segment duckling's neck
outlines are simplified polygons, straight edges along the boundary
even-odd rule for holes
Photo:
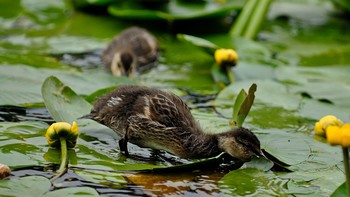
[[[188,152],[189,156],[188,158],[196,159],[197,158],[206,158],[213,157],[219,155],[222,151],[219,146],[218,144],[218,140],[217,135],[213,134],[210,134],[202,132],[198,132],[197,135],[191,135],[184,143],[185,147],[188,147]]]

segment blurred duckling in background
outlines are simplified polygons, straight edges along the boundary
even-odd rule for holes
[[[104,51],[102,58],[103,62],[107,69],[111,71],[113,75],[118,76],[128,76],[132,75],[136,72],[141,72],[149,68],[151,64],[157,60],[158,54],[158,43],[155,37],[145,29],[138,27],[130,27],[122,32],[116,37],[113,40]]]
[[[115,90],[100,97],[94,104],[90,114],[80,118],[89,118],[110,128],[116,132],[121,138],[119,145],[121,151],[128,155],[127,141],[142,147],[146,147],[158,150],[164,150],[180,157],[190,159],[207,158],[219,155],[220,153],[225,152],[233,157],[244,161],[248,161],[254,156],[263,156],[258,138],[249,130],[244,128],[234,128],[228,131],[221,133],[206,134],[192,115],[188,107],[179,97],[174,94],[157,89],[140,86],[128,86],[120,86]]]

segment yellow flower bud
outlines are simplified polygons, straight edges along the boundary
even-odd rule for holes
[[[315,133],[316,135],[325,136],[327,127],[331,125],[340,127],[343,123],[343,122],[335,117],[336,116],[331,115],[327,115],[320,119],[320,121],[315,123],[315,128],[314,126]],[[328,139],[328,136],[327,137]]]
[[[223,67],[229,66],[231,67],[236,65],[238,60],[238,54],[232,49],[217,49],[214,54],[215,59],[217,64],[222,68]]]
[[[341,129],[340,127],[331,125],[332,126],[328,126],[326,130],[327,140],[328,143],[332,145],[341,145],[342,143],[342,134]]]
[[[66,140],[68,149],[69,148],[71,148],[75,146],[79,132],[78,126],[76,122],[74,121],[72,125],[72,127],[69,123],[63,122],[57,122],[53,124],[48,128],[45,136],[49,145],[52,147],[60,147],[60,137],[64,137]]]
[[[345,124],[341,127],[342,137],[342,144],[340,144],[344,147],[350,147],[350,124]]]

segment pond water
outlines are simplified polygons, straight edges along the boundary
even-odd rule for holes
[[[0,2],[0,160],[13,170],[11,177],[0,181],[0,195],[22,196],[29,194],[36,196],[78,195],[135,196],[291,196],[305,195],[328,196],[345,181],[342,169],[341,148],[327,145],[324,139],[313,137],[313,126],[315,121],[327,114],[334,114],[345,122],[350,122],[350,104],[347,100],[350,96],[350,28],[349,18],[339,13],[328,0],[293,1],[275,0],[271,5],[267,19],[264,23],[256,41],[230,36],[227,32],[237,12],[230,13],[223,25],[215,20],[181,20],[171,25],[163,21],[126,20],[104,13],[75,10],[70,1],[16,0],[9,2]],[[193,114],[206,132],[220,132],[230,128],[233,100],[242,88],[247,90],[253,82],[258,86],[255,102],[244,124],[258,136],[266,153],[274,163],[261,158],[244,164],[223,157],[204,161],[192,161],[181,159],[167,153],[156,155],[149,149],[142,149],[130,143],[130,151],[135,157],[126,157],[119,152],[117,135],[107,128],[85,120],[78,120],[80,134],[76,148],[68,151],[70,168],[67,173],[52,185],[49,180],[58,166],[60,159],[60,151],[48,147],[44,135],[48,126],[59,119],[70,122],[89,111],[93,99],[119,84],[140,84],[169,90],[180,96],[189,106]],[[100,57],[101,52],[111,39],[124,29],[133,25],[148,28],[160,42],[160,57],[155,67],[130,79],[113,77],[103,68]],[[240,56],[238,66],[232,69],[237,81],[225,87],[216,84],[211,75],[211,67],[214,63],[213,57],[198,47],[177,39],[176,32],[193,34],[223,47],[235,48]],[[48,89],[59,96],[49,101],[55,110],[55,114],[45,107],[42,86],[48,76],[55,76],[59,81],[52,80],[54,85]],[[181,3],[172,7],[179,13],[195,12],[196,6],[177,11]],[[72,92],[55,92],[64,87],[70,87]],[[213,28],[198,28],[204,26]]]

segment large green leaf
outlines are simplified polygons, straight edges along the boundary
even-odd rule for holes
[[[70,88],[62,83],[60,80],[53,76],[46,78],[43,84],[42,89],[42,95],[46,106],[51,115],[55,121],[60,122],[73,122],[78,118],[90,112],[91,106],[86,100],[79,96]],[[62,110],[67,110],[66,112],[62,112]]]

